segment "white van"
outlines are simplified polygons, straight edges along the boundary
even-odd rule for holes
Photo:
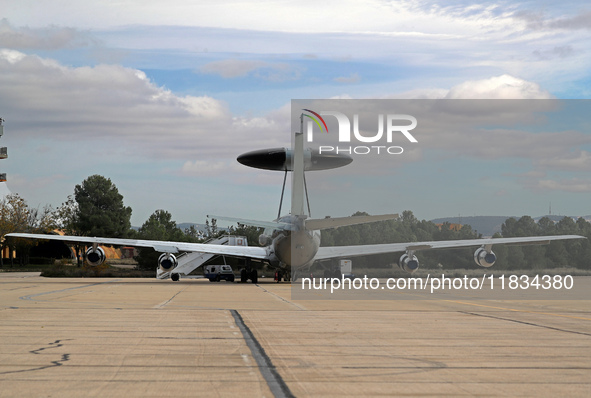
[[[218,282],[222,280],[225,280],[229,282],[234,282],[235,278],[232,268],[228,265],[208,265],[204,267],[204,273],[205,277],[209,279],[210,282]]]

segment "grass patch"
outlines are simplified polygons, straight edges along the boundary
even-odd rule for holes
[[[116,278],[156,278],[156,271],[147,271],[131,269],[123,269],[112,267],[108,267],[104,269],[100,270],[93,269],[92,267],[73,267],[65,268],[53,267],[53,268],[42,271],[40,276],[47,277],[55,277],[78,278],[92,277],[93,278],[97,277]]]
[[[1,269],[0,267],[0,272],[42,272],[49,269],[53,268],[55,266],[52,264],[29,264],[24,266],[16,264],[13,266],[5,263]]]
[[[74,265],[68,265],[57,263],[41,271],[41,276],[46,277],[56,277],[79,278],[90,277],[127,278],[155,278],[156,274],[155,270],[150,270],[150,271],[134,269],[113,267],[107,263],[103,263],[102,265],[93,267],[88,265],[83,265],[81,268]]]

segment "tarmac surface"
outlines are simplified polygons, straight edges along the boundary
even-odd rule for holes
[[[0,273],[0,397],[129,397],[202,396],[267,397],[278,396],[552,396],[591,396],[591,300],[477,300],[440,297],[428,300],[291,300],[290,283],[241,284],[200,280],[163,281],[146,279],[51,279],[25,273]],[[591,277],[575,277],[575,284],[591,286]]]

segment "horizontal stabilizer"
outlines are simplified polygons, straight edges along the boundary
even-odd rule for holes
[[[237,223],[246,225],[264,228],[281,229],[291,229],[291,224],[281,222],[269,221],[261,221],[238,218],[221,216],[209,215],[207,217],[212,219],[228,221],[233,223]]]
[[[318,230],[335,228],[352,225],[397,219],[399,214],[386,214],[388,215],[362,216],[355,216],[334,218],[314,219],[305,220],[305,228],[308,230]]]

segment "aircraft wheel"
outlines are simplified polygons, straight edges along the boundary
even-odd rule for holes
[[[240,274],[241,283],[247,283],[248,277],[246,269],[241,269]]]
[[[258,282],[258,274],[256,269],[254,270],[252,270],[251,273],[250,278],[253,284],[259,283]]]
[[[174,281],[179,281],[180,277],[178,273],[174,273],[172,274],[171,275],[171,280]]]

